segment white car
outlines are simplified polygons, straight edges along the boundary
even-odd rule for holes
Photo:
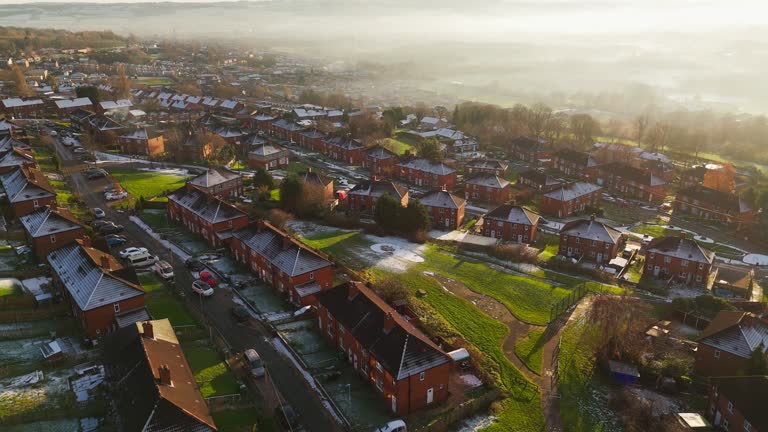
[[[389,422],[385,425],[377,429],[376,432],[406,432],[407,428],[406,423],[402,420],[395,420]]]
[[[204,297],[212,296],[214,292],[213,288],[206,283],[200,280],[197,280],[192,283],[192,291]]]
[[[126,198],[129,194],[126,192],[109,192],[105,193],[105,198],[108,200],[118,200]]]
[[[129,247],[129,248],[123,250],[123,251],[119,252],[119,256],[124,259],[130,257],[130,256],[142,253],[146,253],[148,252],[147,248],[141,247]]]
[[[158,261],[154,266],[154,270],[157,275],[163,279],[168,280],[174,278],[174,274],[173,267],[166,261]]]

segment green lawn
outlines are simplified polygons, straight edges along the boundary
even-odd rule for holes
[[[545,262],[558,254],[559,248],[559,238],[557,235],[540,232],[537,235],[536,246],[541,249],[541,253],[539,255],[539,259],[541,262]]]
[[[162,290],[153,283],[150,289],[146,296],[145,302],[148,310],[154,319],[168,318],[173,326],[189,326],[198,324],[184,305],[181,300],[176,298],[169,290]]]
[[[196,345],[184,346],[183,350],[203,397],[220,396],[239,393],[239,385],[234,376],[224,363],[219,353],[214,349],[206,345]]]
[[[166,213],[162,212],[162,213],[154,211],[143,211],[141,215],[141,219],[149,226],[154,230],[156,230],[170,227],[172,225],[168,223]]]
[[[16,295],[20,294],[19,290],[16,287],[12,281],[7,279],[0,282],[0,297],[4,297],[9,296]]]
[[[680,236],[681,232],[680,230],[672,230],[665,227],[661,225],[642,225],[631,229],[633,232],[653,237],[672,236]],[[686,237],[693,237],[686,233]]]
[[[277,188],[270,191],[270,199],[273,201],[280,201],[280,190],[281,189]]]
[[[544,429],[544,421],[541,410],[539,395],[534,388],[526,385],[527,381],[506,357],[502,349],[502,345],[508,334],[508,327],[485,314],[469,301],[448,292],[432,279],[414,270],[398,275],[413,292],[422,289],[428,294],[420,300],[435,311],[438,316],[464,339],[484,354],[483,364],[485,369],[489,370],[499,386],[509,392],[509,396],[501,402],[501,410],[495,414],[499,419],[485,431],[540,431]],[[392,276],[380,271],[372,271],[375,277]]]
[[[172,85],[174,81],[169,78],[163,77],[139,77],[132,80],[138,83],[138,84],[152,86],[153,85]]]
[[[259,432],[276,432],[280,430],[276,422],[273,417],[261,415],[257,409],[253,408],[242,408],[211,413],[219,432],[251,432],[255,430]],[[257,425],[257,428],[253,430],[253,425]]]
[[[540,375],[542,367],[543,346],[546,341],[543,339],[544,333],[544,329],[534,329],[529,332],[528,336],[517,341],[515,348],[515,353],[528,368],[535,373]]]
[[[144,289],[148,293],[153,292],[157,292],[168,291],[168,290],[164,283],[153,273],[140,273],[138,276],[140,284]]]
[[[418,138],[413,135],[400,131],[396,131],[391,138],[388,138],[383,145],[388,149],[396,154],[401,155],[408,151],[415,152],[415,148],[418,143]]]
[[[358,231],[348,232],[337,230],[329,230],[324,232],[318,233],[302,239],[302,241],[311,247],[323,251],[342,263],[351,267],[363,270],[367,265],[360,260],[352,249],[360,247],[368,247],[372,244],[364,238],[362,233]]]
[[[295,161],[293,161],[288,165],[287,170],[288,173],[299,174],[305,173],[309,167],[309,165],[303,162]]]
[[[167,191],[172,191],[181,187],[185,184],[186,177],[182,176],[166,174],[122,168],[109,168],[107,169],[115,181],[116,181],[129,193],[137,198],[142,196],[146,199],[159,195]]]

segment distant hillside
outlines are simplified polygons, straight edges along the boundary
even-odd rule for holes
[[[88,47],[98,49],[126,45],[127,39],[110,31],[90,31],[74,32],[62,30],[29,28],[13,27],[0,27],[0,53],[11,55],[21,51],[28,53],[35,50],[48,47],[57,48],[81,48]]]

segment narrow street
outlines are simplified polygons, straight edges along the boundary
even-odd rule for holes
[[[187,303],[207,317],[207,322],[201,323],[216,329],[234,351],[241,351],[247,348],[255,348],[264,361],[274,384],[280,393],[297,412],[306,430],[322,432],[343,430],[339,424],[332,418],[315,391],[311,389],[305,378],[294,367],[291,362],[280,354],[269,341],[271,336],[263,325],[253,320],[246,324],[239,324],[232,318],[231,309],[234,304],[231,291],[222,289],[212,298]],[[111,210],[100,191],[108,184],[106,179],[87,180],[80,171],[86,166],[76,158],[56,139],[56,151],[59,156],[62,171],[68,173],[81,199],[91,208],[100,207],[108,214],[106,218],[124,226],[129,243],[118,248],[133,246],[144,246],[152,253],[173,264],[176,285],[189,295],[193,295],[189,289],[194,279],[179,258],[170,256],[170,251],[130,220],[127,212]]]

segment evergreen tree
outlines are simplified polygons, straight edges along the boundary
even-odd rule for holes
[[[251,181],[253,186],[257,188],[264,186],[271,190],[274,188],[274,182],[273,178],[270,173],[263,169],[259,167],[256,171]]]
[[[384,194],[377,200],[374,215],[374,219],[377,223],[380,226],[386,230],[392,231],[399,228],[399,219],[401,215],[402,206],[400,202],[389,194]]]
[[[280,186],[280,199],[283,209],[294,212],[301,202],[304,190],[303,184],[299,177],[294,174],[289,174],[282,182]]]
[[[401,230],[405,233],[412,233],[422,231],[426,231],[431,225],[431,218],[425,206],[421,204],[418,200],[411,200],[406,208],[402,209],[400,217],[398,219],[402,222]]]
[[[763,343],[761,342],[758,346],[752,353],[748,361],[747,371],[746,371],[748,375],[764,375],[768,374],[768,363],[766,360],[765,348]]]

